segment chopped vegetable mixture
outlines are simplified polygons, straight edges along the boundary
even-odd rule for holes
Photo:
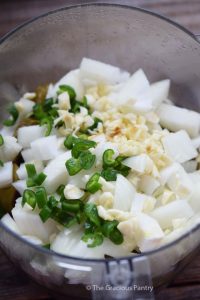
[[[28,92],[8,108],[9,117],[4,121],[0,134],[0,209],[1,221],[19,235],[33,243],[67,255],[91,258],[101,258],[107,256],[137,255],[134,252],[145,252],[159,247],[178,237],[199,222],[200,200],[200,174],[199,167],[200,157],[199,153],[200,141],[200,113],[176,106],[169,99],[170,80],[166,79],[150,84],[143,70],[139,69],[132,75],[113,66],[83,57],[80,68],[69,72],[55,84],[36,88],[36,92]]]

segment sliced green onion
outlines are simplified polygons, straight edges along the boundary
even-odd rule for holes
[[[98,232],[96,233],[94,233],[84,234],[81,239],[85,242],[87,243],[89,241],[91,242],[87,244],[87,247],[91,248],[101,245],[103,242],[104,238],[102,234],[103,233]]]
[[[4,143],[4,140],[2,135],[0,133],[0,145],[1,147]]]
[[[77,218],[74,216],[68,216],[68,218],[67,223],[66,221],[64,226],[67,228],[69,228],[77,223]]]
[[[25,166],[27,173],[28,177],[32,178],[37,174],[36,169],[34,164],[25,164]]]
[[[115,165],[116,165],[116,161],[113,158],[114,153],[115,153],[113,149],[108,149],[104,151],[103,156],[103,165],[104,169],[106,167],[111,167]]]
[[[116,159],[116,161],[118,165],[122,162],[123,162],[123,159],[124,161],[127,157],[128,159],[128,156],[119,155]]]
[[[87,101],[87,97],[85,96],[84,96],[81,102],[81,105],[87,109],[89,109],[89,106]]]
[[[45,136],[49,136],[52,130],[53,126],[53,120],[50,118],[46,118],[48,117],[44,118],[40,121],[40,125],[43,126],[41,125],[46,125],[46,129]]]
[[[27,187],[32,187],[36,186],[35,182],[33,178],[27,178],[26,183]]]
[[[76,93],[75,91],[71,86],[67,85],[60,85],[59,87],[58,94],[60,94],[64,92],[68,92],[70,99],[71,100],[75,99],[76,97]]]
[[[53,208],[57,206],[58,202],[54,196],[50,196],[47,203],[50,208]]]
[[[126,177],[129,174],[130,168],[122,164],[123,160],[127,157],[122,156],[118,156],[115,160],[113,159],[112,158],[114,154],[114,151],[111,149],[107,149],[103,154],[103,169],[101,173],[101,176],[107,181],[116,181],[118,172],[120,174],[121,174]]]
[[[28,187],[40,186],[45,180],[46,178],[48,176],[43,173],[41,173],[37,175],[32,178],[29,178],[26,180],[27,186]]]
[[[58,110],[58,109],[54,107],[53,109],[52,107],[52,109],[48,111],[48,115],[54,118],[54,119],[58,117],[59,117]]]
[[[93,155],[90,151],[84,151],[86,152],[82,152],[79,156],[80,163],[82,168],[85,170],[87,170],[91,168],[94,164],[96,157],[97,156]]]
[[[52,104],[53,106],[54,102],[53,98],[49,98],[45,99],[43,106],[44,111],[47,112],[52,109]]]
[[[129,167],[122,164],[121,164],[114,169],[118,170],[116,171],[126,177],[126,175],[127,177],[130,171],[132,169],[130,168]]]
[[[116,228],[119,223],[118,221],[114,220],[112,221],[104,221],[104,222],[102,226],[102,230],[103,234],[107,237],[111,237],[109,236],[113,233],[111,232]]]
[[[55,128],[59,128],[63,126],[65,125],[63,124],[65,124],[63,120],[60,120],[55,126]]]
[[[121,244],[123,241],[123,236],[121,232],[117,229],[117,227],[119,223],[117,220],[112,220],[114,221],[104,221],[104,224],[102,226],[102,230],[103,234],[107,237],[115,244]]]
[[[112,233],[109,237],[110,239],[113,243],[118,245],[123,243],[124,239],[122,234],[116,227],[112,232]]]
[[[40,212],[39,215],[42,221],[45,222],[50,218],[52,213],[52,209],[47,205],[45,205]]]
[[[101,173],[101,176],[107,181],[116,181],[117,179],[117,172],[118,174],[117,170],[116,170],[112,168],[107,168],[109,169],[103,169]]]
[[[38,174],[34,179],[34,180],[37,186],[38,185],[39,186],[40,185],[44,182],[47,176],[47,175],[42,172]]]
[[[94,122],[92,126],[88,127],[88,130],[92,130],[91,131],[97,128],[99,123],[103,123],[104,122],[100,119],[96,117],[94,118]]]
[[[0,161],[0,167],[3,167],[4,165],[4,163],[1,159]]]
[[[78,157],[82,151],[89,150],[90,148],[94,148],[96,146],[96,142],[87,140],[83,140],[76,142],[72,149],[72,155],[74,158],[78,158]]]
[[[79,133],[78,136],[79,139],[87,140],[88,139],[88,135],[84,133]]]
[[[100,227],[101,223],[101,220],[98,214],[97,208],[95,204],[91,203],[86,203],[85,207],[84,208],[84,212],[88,220],[94,224],[98,227]]]
[[[72,101],[71,102],[71,109],[69,111],[75,114],[79,112],[80,112],[80,108],[81,104],[79,101],[75,100],[74,100]]]
[[[98,182],[100,177],[100,174],[98,173],[96,173],[92,175],[88,181],[86,185],[86,191],[87,191],[93,194],[97,192],[97,191],[101,189],[102,185]]]
[[[73,176],[82,170],[82,165],[81,167],[80,161],[79,159],[71,158],[67,160],[65,164],[66,167],[70,176]]]
[[[27,189],[23,192],[22,202],[22,206],[23,206],[27,203],[29,205],[34,209],[36,205],[36,197],[35,193],[31,190]]]
[[[81,211],[80,211],[76,213],[76,219],[78,224],[80,224],[84,222],[85,220],[85,216],[83,212]]]
[[[43,120],[41,119],[46,118],[47,115],[43,110],[42,104],[38,103],[36,103],[33,107],[33,113],[34,117],[38,120]]]
[[[6,126],[10,126],[9,127],[14,125],[16,122],[18,118],[19,114],[19,113],[15,105],[12,105],[8,110],[8,111],[11,116],[11,118],[7,120],[6,120],[2,123]]]
[[[56,191],[56,193],[60,196],[62,196],[64,192],[65,186],[66,185],[61,184],[63,185],[60,185]]]
[[[84,225],[84,229],[85,229],[84,233],[86,234],[91,233],[95,233],[93,232],[97,229],[96,228],[95,224],[91,223],[90,221],[86,219]]]
[[[82,203],[80,200],[66,200],[62,202],[62,210],[70,213],[77,213],[81,208],[83,204]]]
[[[47,201],[47,195],[46,191],[44,187],[41,187],[37,188],[36,192],[35,192],[37,204],[40,209],[44,207],[46,205]]]
[[[59,223],[67,228],[68,228],[77,223],[77,221],[76,217],[73,216],[67,213],[61,209],[56,207],[57,208],[53,209],[52,216],[53,219]]]
[[[72,149],[74,144],[76,140],[76,137],[72,136],[73,135],[68,135],[65,140],[64,142],[64,146],[68,149],[71,150]]]
[[[36,173],[36,169],[34,165],[35,164],[27,164],[25,165],[28,176],[28,178],[26,182],[28,187],[39,186],[43,183],[47,176],[43,173],[39,173],[39,174]]]

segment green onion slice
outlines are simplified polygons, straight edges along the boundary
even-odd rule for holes
[[[52,209],[57,206],[58,202],[54,196],[50,196],[48,200],[47,205]]]
[[[40,186],[45,180],[47,176],[48,175],[46,175],[42,172],[40,173],[34,178],[35,184],[36,185]]]
[[[88,242],[87,247],[91,248],[101,245],[103,242],[104,238],[101,232],[98,232],[94,233],[84,234],[81,239],[85,242],[87,243],[89,240],[89,244]]]
[[[98,214],[97,208],[95,204],[91,203],[86,203],[85,207],[84,208],[84,212],[88,220],[94,224],[98,227],[100,227],[101,223],[101,220]]]
[[[76,93],[75,91],[71,86],[67,85],[60,85],[59,87],[58,94],[60,94],[64,92],[68,92],[70,99],[71,100],[75,99],[76,97]]]
[[[56,191],[56,193],[60,196],[62,196],[64,192],[65,186],[66,185],[61,184],[63,185],[60,185]]]
[[[114,158],[113,160],[113,157],[114,153],[115,153],[113,149],[108,149],[104,151],[103,156],[103,167],[111,167],[116,165],[116,162]]]
[[[36,173],[36,169],[34,165],[35,164],[27,164],[25,165],[28,176],[28,178],[26,182],[28,187],[40,186],[45,180],[47,176],[43,173],[42,172],[38,174]]]
[[[13,105],[9,107],[8,111],[11,117],[10,118],[10,119],[4,121],[3,123],[5,126],[9,126],[9,127],[14,125],[16,122],[18,118],[19,114],[19,113],[15,105]]]
[[[65,165],[70,176],[73,176],[82,170],[82,167],[79,159],[71,158],[67,160],[65,164]]]
[[[38,187],[35,193],[36,197],[37,204],[40,209],[44,207],[46,205],[47,201],[47,195],[46,191],[44,187]]]
[[[97,156],[93,155],[90,151],[84,151],[86,152],[82,152],[79,157],[80,162],[82,169],[87,170],[91,168],[94,164],[96,157]]]
[[[54,102],[53,98],[48,98],[46,99],[45,100],[43,106],[44,111],[47,112],[51,110],[52,108],[52,104],[53,106]]]
[[[88,181],[86,185],[86,191],[87,191],[93,194],[97,192],[97,191],[101,189],[102,185],[98,182],[100,177],[100,174],[98,173],[96,173],[92,175]]]
[[[65,211],[71,213],[75,213],[79,212],[81,208],[83,205],[83,203],[79,200],[66,200],[62,202],[62,207],[63,211]]]
[[[34,209],[36,205],[36,196],[34,192],[32,190],[26,189],[23,193],[22,202],[22,206],[26,205],[24,204],[26,203],[32,207]]]
[[[25,164],[26,169],[28,177],[31,178],[32,178],[37,174],[36,169],[34,164]]]
[[[72,149],[72,155],[74,158],[78,158],[78,157],[81,153],[83,151],[89,150],[90,148],[94,148],[96,146],[96,142],[88,140],[78,140],[80,141],[76,142]]]
[[[48,117],[41,119],[40,123],[41,127],[42,125],[46,125],[46,129],[45,136],[49,136],[52,130],[53,126],[53,120],[49,117],[50,118],[46,118]]]
[[[42,209],[39,214],[40,217],[43,222],[43,223],[47,221],[51,216],[52,212],[52,209],[47,205],[45,205]]]
[[[104,235],[105,236],[109,238],[114,244],[121,244],[123,241],[123,236],[121,232],[117,229],[117,227],[119,223],[117,220],[112,220],[114,221],[104,221],[104,224],[102,226],[102,231]]]
[[[107,168],[109,169],[103,169],[101,173],[101,176],[107,181],[116,181],[117,179],[117,177],[118,171],[112,168]]]
[[[65,140],[64,142],[64,146],[68,149],[71,150],[72,149],[75,142],[77,138],[71,135],[68,135]]]
[[[103,123],[104,122],[100,119],[96,117],[94,119],[94,124],[92,126],[88,127],[88,130],[92,130],[91,131],[97,128],[99,123]]]
[[[4,143],[4,140],[2,135],[0,133],[0,145],[1,147]]]

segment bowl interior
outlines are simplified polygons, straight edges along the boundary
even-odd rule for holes
[[[151,81],[167,78],[172,80],[171,98],[180,105],[199,110],[200,103],[198,97],[200,89],[199,81],[200,77],[200,48],[198,42],[188,33],[172,23],[145,11],[121,6],[97,4],[95,5],[85,5],[62,9],[31,21],[3,39],[0,45],[0,105],[17,98],[19,94],[15,91],[32,90],[40,84],[55,81],[71,69],[77,68],[81,60],[84,56],[116,65],[128,71],[133,72],[140,68],[144,69]]]

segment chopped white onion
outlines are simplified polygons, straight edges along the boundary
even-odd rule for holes
[[[162,143],[164,147],[165,151],[171,158],[180,163],[183,163],[192,159],[196,157],[198,154],[192,143],[192,142],[190,138],[185,130],[181,130],[175,133],[170,133],[164,137],[162,139]]]
[[[199,135],[200,125],[200,114],[196,112],[183,108],[178,107],[173,105],[165,104],[164,103],[159,106],[157,113],[160,118],[160,122],[162,126],[172,131],[185,130],[187,131],[189,135],[193,138],[198,136]]]
[[[165,205],[154,210],[151,214],[151,216],[157,220],[160,225],[162,229],[166,229],[171,227],[173,219],[182,218],[190,219],[189,218],[194,214],[194,212],[191,207],[186,200],[175,200],[177,201],[173,201]]]
[[[71,158],[71,153],[72,152],[68,151],[63,154],[60,155],[51,161],[46,167],[43,171],[47,176],[47,177],[44,182],[44,186],[46,189],[48,193],[54,193],[61,184],[66,184],[67,182],[68,175],[67,170],[65,166],[65,162],[70,158]]]
[[[17,139],[15,137],[9,136],[5,136],[4,139],[4,143],[0,148],[0,160],[5,161],[3,162],[9,161],[13,161],[17,156],[21,150],[23,148],[17,143]]]
[[[44,137],[45,132],[45,128],[41,126],[37,125],[32,125],[34,126],[29,126],[21,127],[19,128],[17,133],[18,143],[24,148],[28,148],[31,146],[31,142],[32,142],[40,138]]]
[[[117,177],[115,189],[115,193],[114,198],[113,208],[118,209],[124,211],[130,211],[131,206],[135,195],[135,189],[133,185],[123,176],[119,174],[118,173]]]
[[[13,179],[13,166],[12,162],[7,162],[6,164],[5,162],[3,166],[0,166],[0,188],[3,188],[8,186],[12,183]]]
[[[58,144],[57,137],[55,136],[50,136],[46,137],[43,137],[31,142],[31,150],[33,151],[35,159],[38,160],[43,160],[45,161],[56,158],[62,151],[59,149],[58,148]]]

